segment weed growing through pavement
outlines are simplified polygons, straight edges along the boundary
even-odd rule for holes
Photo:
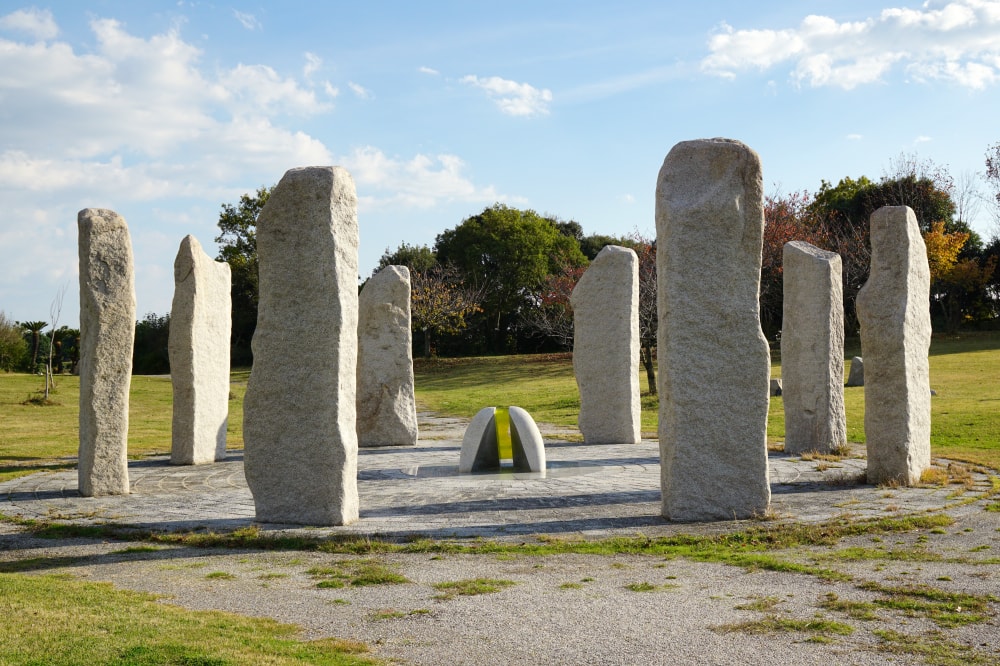
[[[516,584],[514,581],[500,579],[478,578],[437,583],[432,586],[442,593],[434,598],[442,600],[452,599],[456,596],[474,596],[495,593]]]

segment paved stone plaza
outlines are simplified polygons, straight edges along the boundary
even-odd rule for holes
[[[348,527],[314,528],[268,525],[264,528],[312,534],[355,534],[400,539],[421,535],[436,538],[516,538],[544,534],[593,537],[641,533],[650,536],[692,531],[694,524],[669,522],[660,515],[660,471],[657,442],[650,440],[628,445],[596,445],[567,440],[580,438],[576,430],[540,426],[546,441],[547,475],[513,473],[458,476],[459,451],[466,421],[420,413],[421,439],[417,446],[359,450],[360,521]],[[171,466],[167,455],[129,462],[132,494],[88,499],[78,495],[76,469],[31,475],[0,484],[0,513],[35,518],[67,520],[81,523],[106,522],[157,530],[205,529],[223,531],[254,524],[254,505],[243,474],[243,453],[232,450],[224,461],[196,466]],[[810,461],[772,451],[769,457],[773,518],[817,523],[844,514],[859,517],[901,514],[946,506],[955,488],[879,488],[854,482],[867,465],[862,456],[834,462]],[[698,529],[725,530],[734,527],[730,521],[700,524]],[[988,488],[986,476],[976,475],[978,487]]]

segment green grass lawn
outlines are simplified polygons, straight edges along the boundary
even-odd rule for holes
[[[215,611],[193,611],[157,602],[155,595],[114,589],[110,584],[78,581],[63,575],[33,575],[0,573],[0,602],[4,620],[0,624],[0,663],[14,665],[51,665],[105,664],[144,666],[155,664],[182,664],[212,666],[307,664],[341,666],[382,663],[361,655],[368,648],[360,643],[335,639],[301,640],[299,628],[267,619],[251,618]]]
[[[51,396],[52,404],[44,406],[25,404],[26,399],[43,388],[43,377],[34,375],[0,373],[0,481],[45,469],[75,468],[78,449],[79,415],[79,378],[70,375],[56,376],[56,391]],[[171,446],[172,387],[168,376],[136,376],[131,379],[129,425],[129,457],[169,453]],[[227,441],[229,448],[242,448],[242,402],[250,370],[234,370],[231,375],[230,417],[228,422]]]
[[[484,406],[518,405],[528,410],[536,421],[575,427],[579,404],[570,354],[520,356],[417,360],[415,364],[417,398],[423,406],[447,414],[470,417]],[[931,384],[938,394],[932,398],[932,446],[935,454],[1000,468],[1000,333],[979,333],[935,338],[930,352]],[[59,376],[53,400],[59,404],[47,406],[23,404],[30,394],[42,388],[42,377],[22,374],[0,374],[0,481],[43,469],[75,466],[78,443],[79,378]],[[129,455],[134,457],[169,452],[172,394],[168,376],[134,376],[131,389]],[[228,447],[242,448],[242,402],[250,370],[232,371]],[[864,388],[845,388],[849,441],[864,442]],[[645,394],[646,380],[643,372],[639,380],[643,391],[642,428],[645,436],[655,437],[657,428],[657,399]],[[784,418],[781,398],[773,398],[767,427],[770,442],[784,439]],[[781,376],[780,358],[775,353],[771,376]],[[844,352],[847,359],[861,352],[854,341]]]

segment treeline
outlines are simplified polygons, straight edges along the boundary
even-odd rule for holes
[[[633,248],[640,257],[640,299],[643,359],[651,373],[656,334],[655,240],[636,232],[625,237],[585,233],[582,224],[496,203],[437,235],[433,246],[400,245],[386,249],[376,270],[392,264],[409,267],[415,354],[449,356],[543,352],[572,347],[572,317],[568,296],[587,265],[607,243]],[[914,210],[927,247],[932,276],[931,311],[936,330],[954,331],[961,327],[992,327],[1000,323],[1000,238],[983,239],[967,224],[976,207],[985,203],[1000,220],[1000,147],[999,143],[988,152],[984,182],[993,192],[984,196],[966,183],[957,186],[946,168],[903,155],[882,178],[844,178],[835,185],[824,181],[816,192],[776,193],[766,197],[760,300],[762,326],[769,340],[779,339],[782,321],[782,251],[786,242],[799,239],[841,254],[843,265],[846,334],[853,337],[859,331],[854,304],[858,292],[867,279],[870,254],[868,227],[870,214],[882,206],[906,205]],[[233,205],[223,205],[219,226],[220,257],[233,267],[233,359],[237,365],[251,362],[249,346],[256,320],[257,269],[255,221],[271,190],[262,188]]]

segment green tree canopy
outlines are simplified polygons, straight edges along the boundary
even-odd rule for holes
[[[388,246],[380,258],[377,266],[373,274],[390,265],[406,266],[412,272],[426,272],[438,264],[434,250],[425,245],[411,245],[404,242],[399,245],[395,251],[390,252]]]
[[[481,306],[485,318],[478,333],[488,341],[487,352],[516,351],[516,328],[521,310],[528,306],[530,294],[536,292],[546,277],[567,265],[584,265],[586,260],[575,237],[562,233],[554,220],[542,217],[532,210],[521,210],[498,203],[467,219],[453,229],[446,230],[436,238],[435,249],[439,263],[455,265],[475,291],[482,294]]]

